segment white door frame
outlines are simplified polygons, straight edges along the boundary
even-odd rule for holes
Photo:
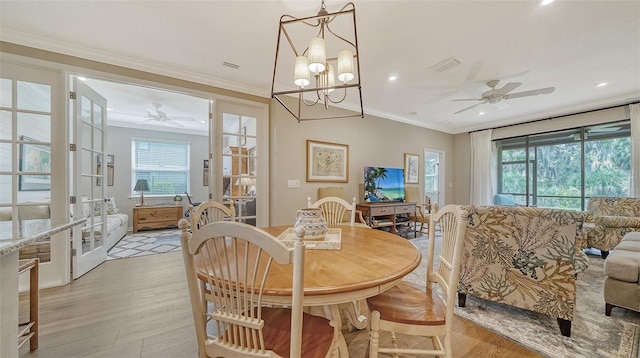
[[[426,174],[426,167],[424,164],[428,155],[432,155],[434,154],[438,155],[438,188],[437,197],[434,198],[432,193],[430,196],[429,194],[434,192],[427,192],[425,187],[426,183],[424,183],[422,188],[424,195],[428,195],[431,197],[432,203],[437,203],[440,208],[446,202],[445,193],[446,195],[445,176],[446,169],[445,166],[445,152],[440,150],[432,149],[428,148],[424,148],[423,153],[423,179]]]

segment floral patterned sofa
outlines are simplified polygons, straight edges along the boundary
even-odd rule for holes
[[[590,198],[587,206],[585,230],[586,236],[586,247],[596,248],[602,251],[602,257],[606,258],[608,251],[618,245],[626,233],[631,232],[640,232],[640,198],[620,197],[605,197],[595,196]]]
[[[584,212],[566,210],[529,207],[499,206],[477,206],[470,205],[462,207],[469,212],[469,221],[465,238],[464,253],[458,289],[459,306],[464,307],[467,295],[489,300],[545,314],[557,318],[562,334],[569,337],[576,304],[576,282],[577,274],[586,270],[589,264],[588,258],[582,251],[582,225],[585,216]]]

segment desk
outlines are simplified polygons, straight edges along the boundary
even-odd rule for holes
[[[421,258],[419,250],[410,242],[402,237],[378,230],[346,225],[341,227],[341,250],[306,250],[304,278],[304,306],[325,306],[330,309],[332,317],[336,318],[336,323],[341,324],[340,315],[337,305],[341,303],[348,303],[373,296],[390,288],[419,265]],[[276,264],[271,267],[267,283],[269,294],[263,297],[264,303],[283,304],[290,304],[291,299],[292,275],[290,265],[285,267]],[[352,323],[362,330],[367,322],[357,316],[358,312],[347,312]],[[261,228],[275,237],[288,228],[287,226]],[[342,336],[340,344],[341,356],[347,356],[346,342]]]
[[[73,221],[54,221],[47,219],[12,221],[6,221],[0,222],[0,357],[18,357],[18,351],[18,328],[18,263],[19,249],[85,222],[86,218]]]

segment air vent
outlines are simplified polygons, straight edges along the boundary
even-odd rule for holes
[[[436,72],[443,72],[447,70],[460,64],[461,64],[461,61],[453,57],[450,57],[428,68]]]
[[[236,64],[228,62],[223,62],[223,66],[230,67],[230,68],[239,69],[240,66]]]

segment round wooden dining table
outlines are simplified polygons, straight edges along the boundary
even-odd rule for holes
[[[359,301],[378,294],[392,287],[406,275],[413,271],[421,263],[421,254],[417,247],[408,240],[396,235],[382,231],[363,227],[345,225],[340,227],[340,249],[307,249],[305,254],[304,277],[304,306],[310,307],[319,306],[323,307],[325,315],[330,317],[341,331],[342,321],[338,304],[347,303],[351,304],[343,310],[352,325],[359,329],[366,327],[367,319],[360,314]],[[276,264],[271,267],[266,284],[266,291],[263,297],[264,303],[279,304],[291,304],[292,265],[282,266]],[[289,227],[284,226],[260,228],[277,237]],[[341,333],[338,348],[341,357],[348,357],[348,348]]]
[[[408,239],[382,231],[362,227],[345,225],[340,227],[340,250],[320,249],[307,249],[305,255],[304,278],[304,306],[338,304],[366,298],[379,294],[393,286],[406,275],[413,271],[421,262],[421,253]],[[292,283],[291,266],[283,266],[275,265],[270,271],[264,300],[270,303],[284,304],[290,301]],[[262,227],[261,229],[276,237],[289,228],[288,226]]]

